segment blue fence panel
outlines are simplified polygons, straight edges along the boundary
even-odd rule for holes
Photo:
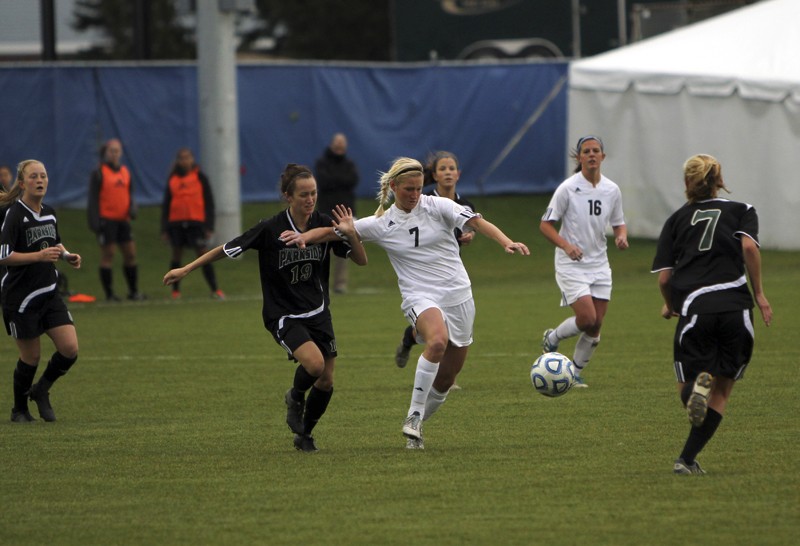
[[[405,155],[423,159],[432,151],[446,149],[459,156],[463,173],[458,187],[463,195],[549,192],[564,178],[567,108],[566,88],[563,84],[529,130],[520,131],[566,77],[567,63],[519,64],[492,65],[362,65],[298,64],[241,65],[237,72],[241,158],[241,194],[244,201],[278,200],[278,177],[286,162],[313,165],[334,132],[345,132],[350,140],[349,152],[361,172],[360,196],[373,196],[377,188],[378,171],[386,170],[394,157]],[[172,160],[178,147],[189,146],[199,154],[197,77],[194,65],[89,65],[56,67],[0,67],[0,118],[5,126],[0,138],[0,162],[12,165],[29,157],[43,160],[52,179],[47,201],[53,205],[84,205],[90,172],[97,165],[99,144],[115,136],[123,141],[125,162],[132,172],[138,202],[151,205],[161,200]],[[504,151],[508,154],[493,170],[489,170]],[[515,136],[519,137],[513,150],[505,149]]]

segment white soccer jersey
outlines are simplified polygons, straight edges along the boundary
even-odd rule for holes
[[[355,221],[355,227],[361,240],[365,242],[374,242],[384,248],[397,275],[399,289],[404,300],[422,297],[433,300],[443,307],[461,304],[472,297],[470,280],[459,255],[459,246],[452,233],[455,228],[462,229],[467,221],[477,214],[447,198],[423,195],[415,208],[408,214],[393,204],[381,217],[372,216]]]
[[[608,225],[613,227],[625,225],[620,188],[614,182],[602,175],[598,184],[594,186],[579,172],[559,184],[542,219],[544,221],[561,221],[559,233],[562,237],[582,250],[583,258],[579,261],[574,261],[560,248],[555,249],[555,266],[557,271],[563,268],[579,268],[585,271],[600,271],[609,267],[607,252],[606,229]]]

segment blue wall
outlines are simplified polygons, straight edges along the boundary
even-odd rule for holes
[[[484,180],[487,170],[567,72],[567,63],[511,64],[493,65],[355,65],[299,64],[239,65],[238,69],[241,160],[241,192],[243,201],[278,200],[277,184],[282,167],[290,162],[313,165],[335,131],[348,134],[351,155],[361,171],[360,197],[375,195],[379,170],[386,170],[393,158],[403,155],[424,159],[431,150],[446,149],[460,157],[463,174],[458,188],[465,195],[508,193],[540,193],[552,190],[564,178],[567,119],[567,89],[565,85],[506,159]],[[160,203],[172,159],[178,147],[189,146],[199,154],[196,71],[194,65],[124,66],[92,66],[0,67],[0,162],[14,167],[19,160],[34,158],[44,161],[51,179],[47,202],[54,205],[84,205],[90,172],[97,165],[99,145],[108,138],[119,137],[124,144],[124,161],[132,171],[140,204]]]

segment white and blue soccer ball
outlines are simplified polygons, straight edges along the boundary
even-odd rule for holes
[[[557,352],[550,352],[540,355],[532,365],[530,371],[530,377],[532,384],[536,391],[546,396],[553,397],[563,396],[573,386],[575,376],[572,362],[569,358],[562,354]]]

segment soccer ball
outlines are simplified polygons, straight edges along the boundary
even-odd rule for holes
[[[540,355],[530,368],[530,378],[534,388],[540,393],[546,396],[553,397],[557,397],[566,393],[573,385],[575,376],[572,363],[570,359],[564,355],[556,352],[551,352]]]

